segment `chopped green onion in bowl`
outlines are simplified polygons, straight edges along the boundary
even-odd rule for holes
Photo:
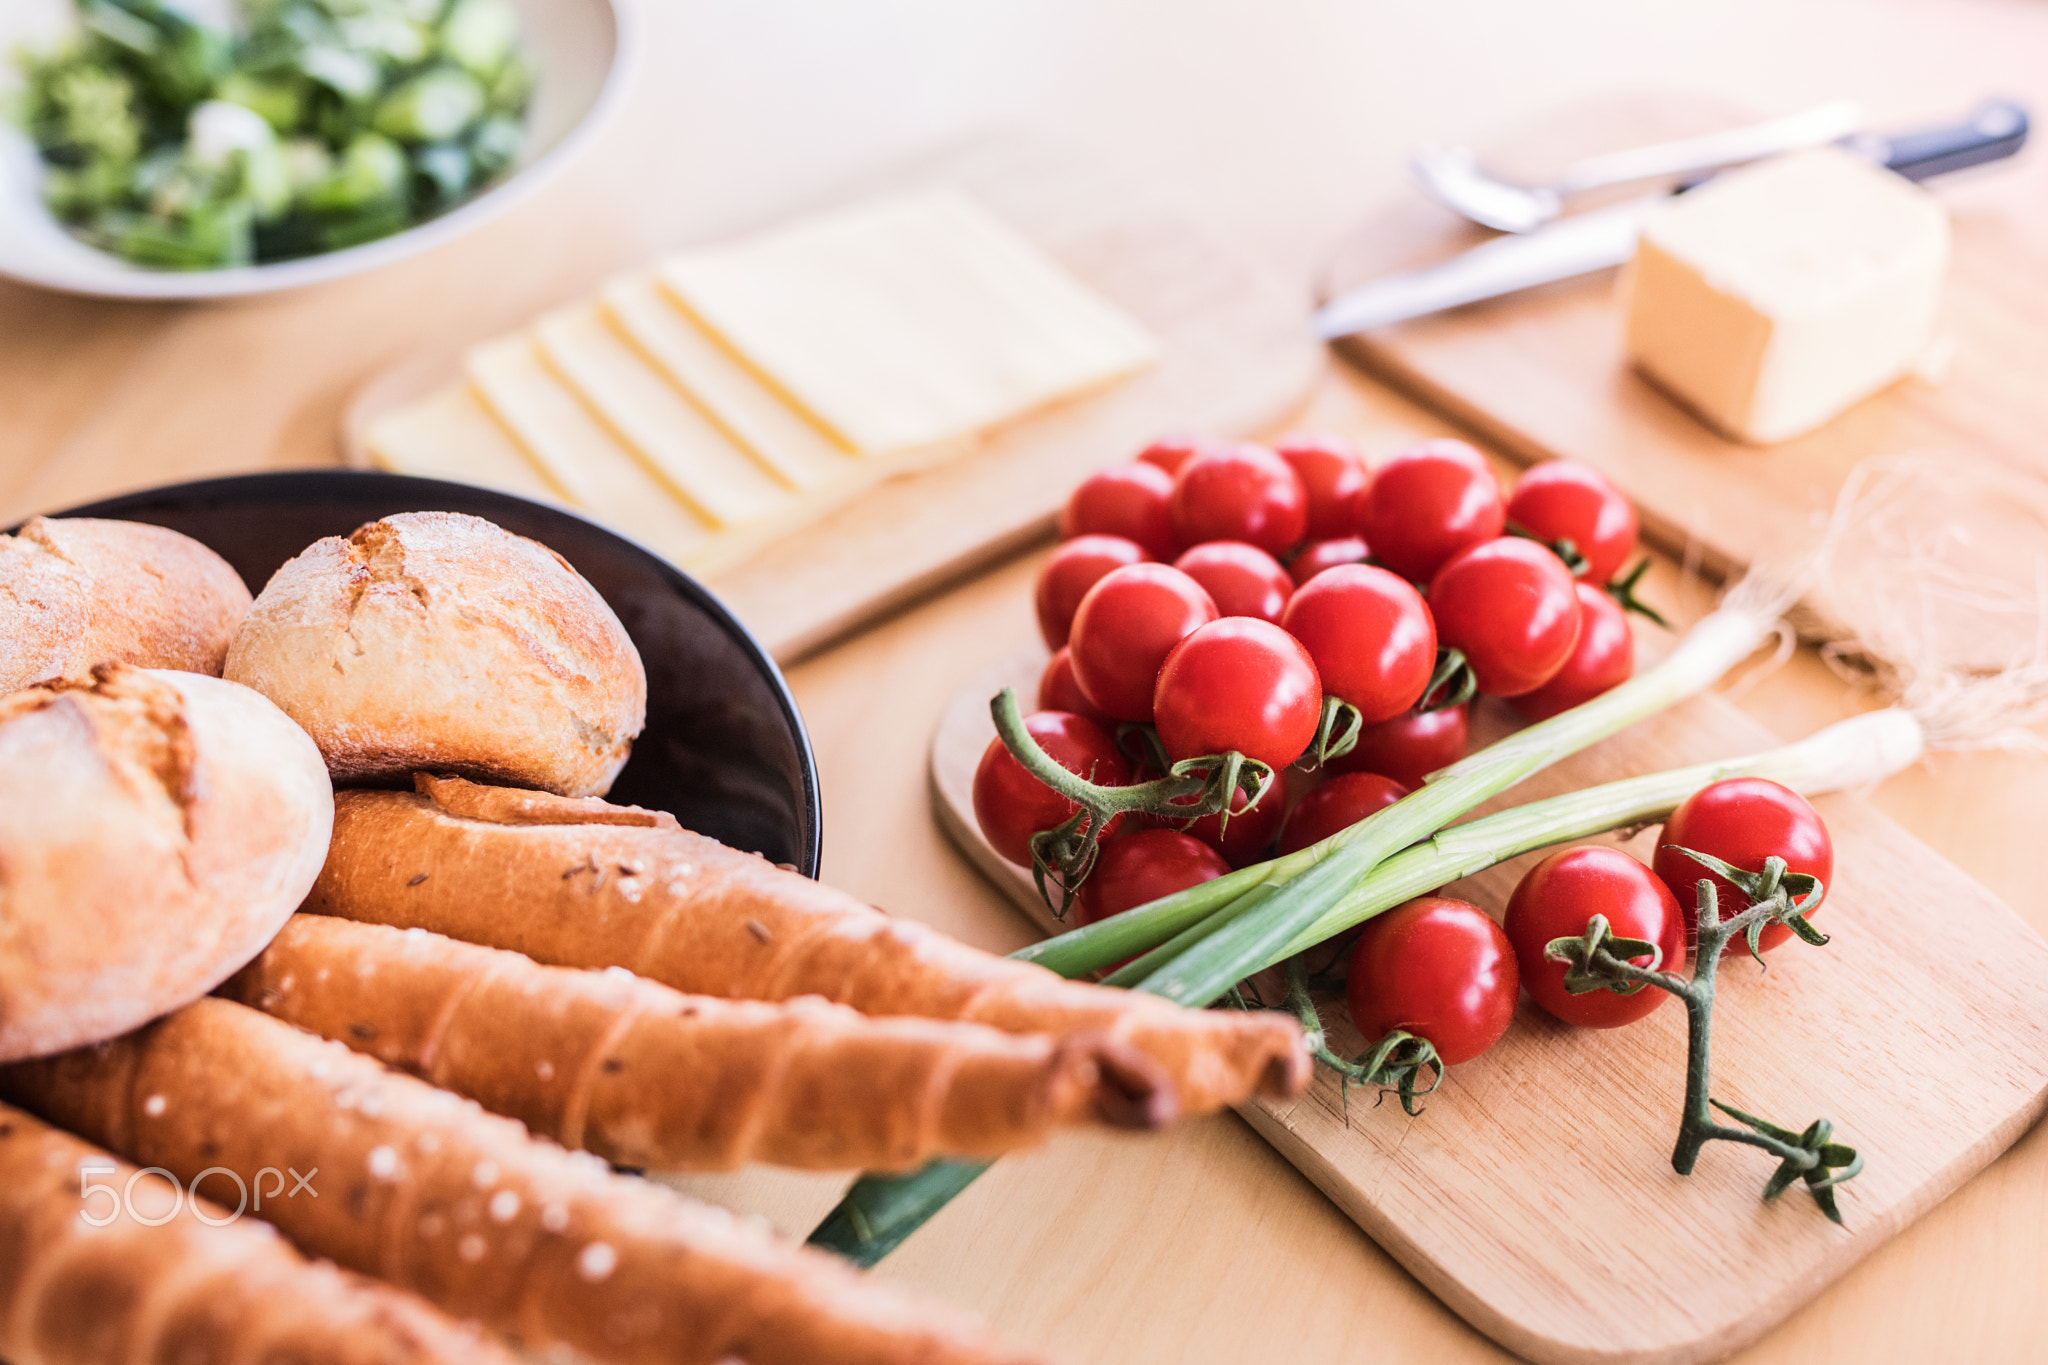
[[[394,234],[463,202],[510,169],[520,150],[533,74],[509,0],[242,0],[232,28],[207,24],[172,0],[75,0],[77,32],[53,49],[17,55],[25,79],[13,112],[42,156],[44,202],[77,238],[137,264],[171,270],[209,270],[317,255]]]

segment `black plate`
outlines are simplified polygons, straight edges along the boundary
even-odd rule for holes
[[[686,827],[816,876],[820,855],[820,799],[814,760],[800,714],[777,667],[755,640],[705,588],[655,554],[571,513],[482,488],[376,472],[321,470],[229,477],[148,490],[52,514],[126,519],[169,527],[211,546],[258,592],[278,567],[320,537],[349,534],[361,524],[403,511],[436,510],[474,514],[554,548],[596,588],[624,623],[645,663],[649,690],[647,724],[608,799],[668,810]]]

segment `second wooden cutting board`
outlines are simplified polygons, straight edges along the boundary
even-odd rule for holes
[[[1507,1037],[1484,1057],[1455,1069],[1417,1118],[1354,1087],[1349,1104],[1328,1072],[1297,1102],[1248,1107],[1245,1118],[1450,1308],[1506,1347],[1540,1362],[1692,1362],[1714,1359],[1756,1338],[1962,1183],[2015,1140],[2048,1105],[2048,944],[1988,892],[1857,797],[1837,794],[1817,800],[1835,838],[1838,877],[1819,919],[1832,944],[1781,948],[1766,975],[1739,961],[1724,969],[1715,1034],[1714,1095],[1786,1124],[1828,1116],[1869,1165],[1840,1195],[1847,1228],[1830,1225],[1799,1191],[1767,1205],[1758,1196],[1772,1163],[1763,1154],[1712,1144],[1692,1177],[1677,1177],[1668,1164],[1684,1077],[1684,1018],[1673,1004],[1627,1030],[1568,1030],[1524,1000]],[[1719,698],[1706,695],[1579,754],[1484,807],[1484,811],[1627,776],[1773,747],[1779,741]],[[1030,699],[1044,655],[1029,650],[995,669],[951,704],[934,739],[930,778],[937,819],[963,851],[1050,932],[1058,929],[1023,870],[1005,862],[978,836],[971,807],[972,774],[993,732],[987,701],[1004,684]],[[1515,882],[1541,855],[1525,856],[1447,889],[1498,914]],[[1505,712],[1483,703],[1473,717],[1475,746],[1506,730]],[[1328,1001],[1335,1050],[1352,1055],[1365,1043]]]

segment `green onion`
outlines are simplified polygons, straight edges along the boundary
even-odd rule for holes
[[[1072,978],[1150,950],[1182,934],[1184,951],[1135,984],[1182,1004],[1210,1004],[1258,964],[1266,963],[1331,910],[1378,862],[1558,760],[1708,688],[1749,653],[1775,628],[1775,612],[1750,605],[1755,590],[1736,594],[1693,628],[1665,661],[1585,704],[1516,733],[1435,774],[1420,791],[1308,849],[1230,874],[1024,950],[1017,955]],[[1236,908],[1229,919],[1189,933],[1255,887],[1285,883],[1285,894],[1265,898],[1256,915]]]
[[[1448,829],[1389,858],[1356,885],[1307,930],[1259,967],[1271,966],[1387,909],[1524,852],[1661,818],[1705,784],[1735,776],[1765,776],[1809,795],[1872,783],[1917,761],[1927,744],[1920,721],[1909,711],[1892,707],[1842,721],[1800,741],[1763,752],[1620,781],[1524,805]],[[992,1164],[941,1160],[906,1175],[863,1176],[811,1235],[810,1243],[836,1252],[864,1267],[877,1263]],[[1263,884],[1244,901],[1254,907],[1270,899],[1278,888]]]

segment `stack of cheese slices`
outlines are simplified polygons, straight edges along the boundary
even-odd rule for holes
[[[581,508],[698,573],[717,569],[820,515],[880,478],[958,455],[996,427],[1137,372],[1155,360],[1156,344],[1143,329],[962,193],[943,187],[861,203],[725,245],[678,254],[468,352],[460,381],[375,419],[363,436],[371,460],[388,470],[484,485]]]

